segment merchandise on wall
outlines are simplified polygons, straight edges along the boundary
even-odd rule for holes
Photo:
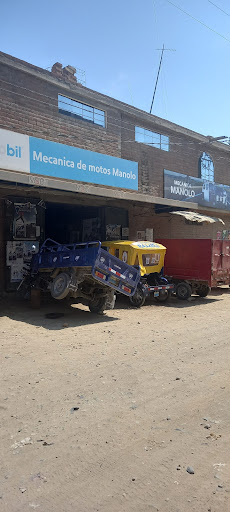
[[[221,230],[223,231],[218,231],[216,237],[217,240],[230,240],[230,230]]]
[[[106,227],[106,240],[120,240],[121,238],[121,225],[113,224],[107,224]]]
[[[8,241],[6,247],[6,264],[10,269],[10,282],[12,283],[21,281],[23,277],[23,267],[31,261],[33,254],[37,253],[39,249],[39,242],[35,241],[31,242],[32,241]]]
[[[5,199],[5,228],[6,250],[6,258],[5,287],[6,291],[13,291],[17,290],[17,286],[23,277],[23,269],[31,260],[33,253],[38,252],[40,242],[44,241],[44,221],[46,206],[43,200],[39,200],[39,198],[30,198],[30,200],[25,197],[9,196]]]
[[[128,238],[129,236],[129,229],[128,227],[124,227],[123,229],[122,227],[122,238]]]
[[[225,240],[230,239],[230,230],[222,230],[222,239]]]
[[[137,231],[137,241],[142,241],[146,239],[146,235],[145,231]]]
[[[146,240],[152,242],[154,241],[154,233],[153,228],[146,228]]]
[[[97,218],[85,219],[83,221],[82,240],[83,242],[100,240],[101,236],[101,222],[100,218],[96,217]]]
[[[24,204],[20,203],[15,203],[14,206],[15,210],[13,224],[13,237],[15,240],[26,239],[34,239],[40,235],[40,230],[37,229],[36,222],[37,212],[36,205],[29,202]]]

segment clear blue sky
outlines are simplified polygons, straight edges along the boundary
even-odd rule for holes
[[[230,136],[229,118],[230,50],[230,0],[185,0],[172,0],[173,3],[229,40],[224,39],[196,21],[165,0],[116,0],[112,2],[108,0],[40,0],[36,2],[25,0],[3,0],[1,7],[1,19],[0,50],[44,68],[50,68],[54,62],[58,61],[65,65],[69,64],[86,71],[86,86],[149,112],[161,53],[155,49],[163,47],[177,50],[165,52],[153,110],[154,114],[206,135],[220,136],[225,135]]]

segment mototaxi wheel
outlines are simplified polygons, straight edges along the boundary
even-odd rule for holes
[[[96,298],[92,301],[89,304],[89,309],[91,312],[92,313],[98,314],[102,314],[106,308],[107,297],[99,297],[97,298]]]
[[[139,308],[144,305],[146,297],[146,296],[142,287],[143,286],[138,286],[134,295],[129,298],[129,299],[131,303],[134,307]]]
[[[65,272],[60,272],[55,278],[52,282],[50,287],[50,291],[53,298],[57,300],[61,300],[65,298],[68,295],[69,291],[69,286],[71,278],[70,275]]]
[[[171,295],[171,290],[160,290],[159,292],[159,296],[155,297],[154,297],[157,302],[166,302],[169,298]]]
[[[207,285],[202,285],[197,289],[197,293],[200,297],[204,297],[203,298],[207,296],[210,291],[210,287]]]
[[[176,295],[179,300],[186,300],[191,296],[192,290],[191,286],[186,282],[184,281],[179,283],[178,283],[176,287]]]

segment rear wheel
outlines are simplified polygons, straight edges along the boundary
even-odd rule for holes
[[[63,299],[68,295],[69,291],[69,286],[71,278],[68,273],[62,272],[60,272],[53,281],[51,285],[50,290],[52,297],[58,300],[62,300]]]
[[[137,308],[140,308],[145,303],[145,299],[146,297],[144,293],[143,288],[140,286],[138,286],[136,291],[134,295],[130,297],[130,301],[133,306]]]
[[[204,285],[200,286],[197,290],[197,294],[201,297],[206,297],[208,294],[210,290],[209,286],[207,285]]]
[[[156,301],[159,302],[164,302],[168,300],[171,295],[171,291],[169,290],[160,290],[159,292],[159,296],[155,297]]]
[[[183,300],[187,300],[191,295],[192,291],[191,287],[188,283],[184,282],[181,282],[177,285],[176,290],[176,294],[178,299]]]
[[[102,297],[100,298],[98,297],[89,303],[89,308],[92,313],[98,314],[102,314],[105,309],[106,309],[106,305],[107,299],[106,297]]]

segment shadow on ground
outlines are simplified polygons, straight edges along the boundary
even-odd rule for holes
[[[204,298],[197,296],[193,296],[186,300],[179,300],[173,295],[169,300],[164,303],[157,302],[153,297],[149,297],[141,308],[137,309],[132,306],[127,296],[118,295],[112,317],[110,311],[106,311],[103,315],[92,314],[87,307],[77,304],[70,303],[66,300],[58,301],[51,299],[43,303],[39,309],[32,309],[29,301],[8,297],[0,301],[0,317],[5,316],[14,320],[36,326],[39,326],[49,330],[60,330],[64,328],[72,328],[81,326],[94,324],[95,325],[114,321],[119,319],[119,310],[132,310],[135,317],[137,313],[141,316],[141,311],[150,306],[153,308],[173,308],[186,309],[200,305],[207,306],[212,303],[218,301],[223,300],[223,296],[228,295],[230,291],[228,287],[220,288],[212,289],[211,294]],[[54,318],[47,318],[50,314]]]
[[[81,305],[68,303],[67,301],[49,301],[45,303],[42,303],[40,309],[33,309],[31,306],[29,301],[23,300],[19,301],[15,299],[0,300],[0,317],[5,316],[13,320],[36,326],[39,326],[49,330],[60,330],[67,327],[72,328],[86,325],[99,324],[106,322],[111,322],[119,318],[110,316],[110,311],[106,311],[105,314],[101,315],[91,313],[87,308]],[[47,318],[50,314],[54,318]]]
[[[172,295],[166,302],[159,302],[152,296],[148,297],[145,302],[141,309],[149,306],[156,307],[179,308],[187,308],[194,307],[197,305],[208,305],[216,301],[223,300],[220,296],[230,294],[229,288],[217,288],[212,290],[208,296],[204,298],[202,298],[196,295],[192,295],[188,300],[181,300],[177,299],[176,295]],[[115,310],[126,309],[133,309],[137,311],[137,309],[132,306],[127,297],[119,295],[117,298],[115,306]]]

